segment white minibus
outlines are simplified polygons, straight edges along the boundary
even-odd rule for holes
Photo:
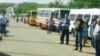
[[[75,31],[74,27],[75,29],[74,23],[76,19],[76,15],[79,14],[81,14],[82,19],[85,20],[87,17],[89,20],[88,24],[89,24],[88,32],[88,36],[91,37],[90,33],[91,29],[90,30],[91,26],[92,23],[91,22],[92,17],[96,15],[99,16],[100,14],[100,9],[93,8],[91,9],[72,9],[69,14],[70,24],[69,31],[74,34],[75,32],[73,31]]]

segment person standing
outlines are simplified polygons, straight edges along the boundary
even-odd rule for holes
[[[7,23],[8,19],[4,16],[6,15],[4,13],[3,16],[0,20],[1,29],[1,33],[2,35],[6,35],[7,37],[6,30]]]
[[[19,22],[19,18],[17,16],[16,20],[17,24]]]
[[[93,15],[93,18],[91,20],[90,33],[92,38],[91,39],[91,46],[95,47],[95,45],[94,40],[95,42],[93,34],[96,24],[97,17],[98,19],[99,17],[95,15],[94,17]]]
[[[24,17],[24,25],[26,22],[26,17]]]
[[[89,28],[88,23],[89,19],[87,17],[85,21],[84,20],[83,29],[83,45],[84,47],[86,43],[89,43],[87,42],[88,38],[88,26]]]
[[[84,22],[83,21],[80,14],[76,15],[75,28],[75,49],[73,50],[78,50],[79,47],[79,51],[82,52],[82,38],[83,28],[82,27]]]
[[[100,56],[100,18],[97,19],[97,24],[96,24],[93,34],[94,38],[95,42],[94,40],[95,44],[95,48],[96,52],[95,56]]]
[[[69,42],[69,30],[70,20],[68,18],[68,14],[65,14],[65,17],[62,22],[62,30],[60,38],[60,44],[63,44],[64,42],[64,38],[66,34],[66,43],[68,46]]]

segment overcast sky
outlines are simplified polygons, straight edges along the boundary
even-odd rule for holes
[[[45,3],[54,2],[56,0],[0,0],[0,3],[4,3],[2,2],[6,3],[4,2],[9,3],[18,3],[21,2],[19,3],[26,2],[34,2],[41,3]],[[70,0],[61,0],[65,3],[66,3]]]

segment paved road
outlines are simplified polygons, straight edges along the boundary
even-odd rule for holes
[[[54,32],[50,35],[49,36],[45,30],[41,30],[37,27],[30,26],[21,22],[20,23],[16,23],[16,21],[12,19],[10,21],[10,27],[6,28],[9,29],[10,33],[7,35],[9,35],[8,37],[4,37],[2,41],[0,43],[0,56],[94,56],[95,51],[94,50],[90,45],[91,44],[86,45],[88,46],[83,48],[83,52],[82,53],[77,51],[72,50],[74,49],[74,37],[70,37],[70,43],[69,45],[65,45],[64,43],[64,45],[60,45],[59,42],[59,35],[58,33],[54,33]]]

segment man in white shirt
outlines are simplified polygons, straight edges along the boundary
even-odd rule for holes
[[[93,34],[95,42],[96,55],[94,56],[100,56],[100,18],[98,18],[97,21],[97,23],[94,30]]]
[[[2,18],[1,16],[0,22],[1,30],[1,34],[4,35],[8,35],[6,33],[6,29],[7,21],[8,21],[6,17],[5,18],[5,14],[4,13]]]

